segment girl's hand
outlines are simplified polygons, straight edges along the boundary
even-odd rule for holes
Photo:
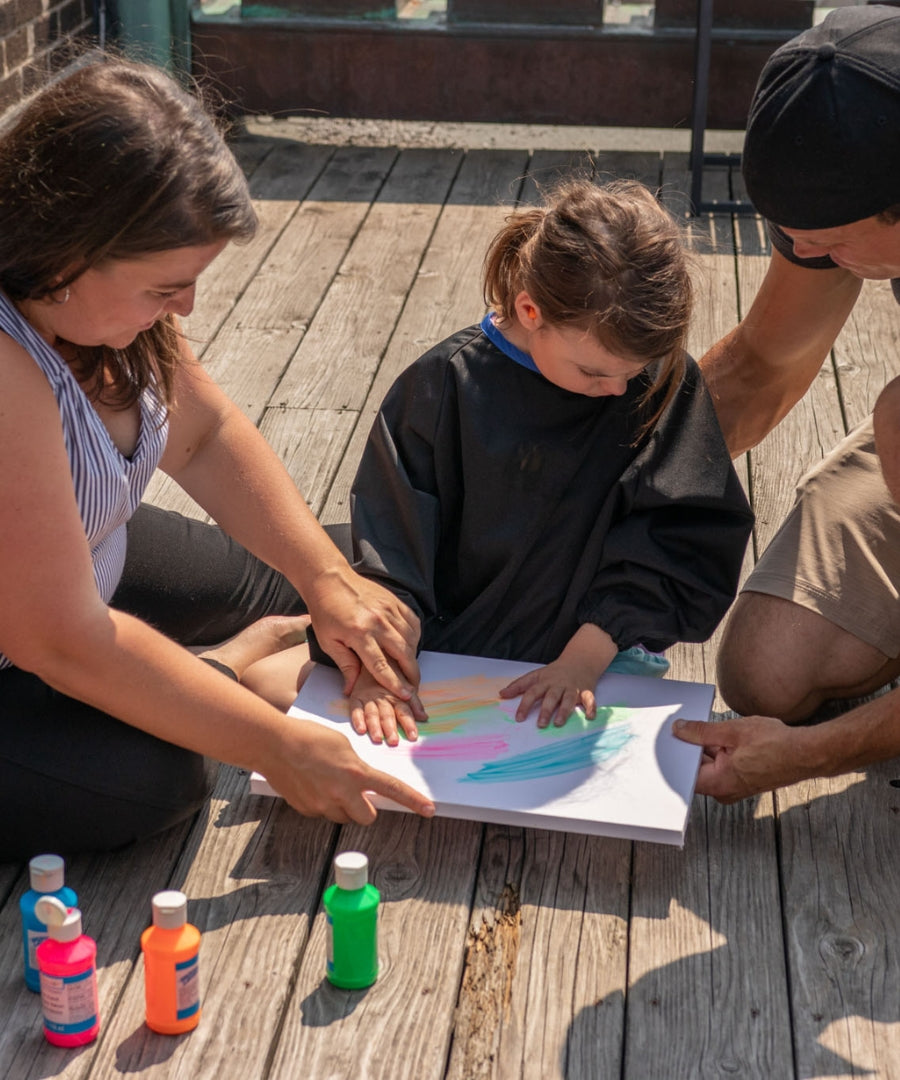
[[[259,763],[270,784],[301,814],[311,817],[323,817],[338,823],[370,824],[376,818],[376,811],[367,793],[371,792],[386,797],[424,817],[434,816],[434,806],[431,801],[403,782],[369,766],[356,755],[347,737],[312,722],[288,717],[285,729],[270,762]]]
[[[588,719],[593,719],[597,713],[594,692],[596,678],[575,663],[567,663],[562,657],[556,661],[516,679],[500,691],[500,697],[507,698],[523,695],[516,712],[516,720],[520,722],[525,720],[535,705],[541,703],[536,723],[539,728],[546,728],[551,722],[558,727],[563,725],[577,706],[581,707]]]
[[[351,723],[355,731],[360,734],[368,733],[372,742],[378,744],[385,742],[390,746],[396,746],[399,742],[398,726],[410,741],[415,741],[418,736],[416,720],[428,719],[416,693],[408,702],[400,699],[385,690],[368,671],[363,669],[350,695]]]
[[[541,702],[536,726],[546,728],[552,720],[555,726],[562,726],[577,706],[581,707],[589,720],[597,715],[594,691],[598,680],[618,651],[611,637],[599,627],[585,622],[574,634],[557,660],[516,679],[500,691],[500,697],[507,698],[523,695],[516,712],[516,721],[524,721],[535,704]]]

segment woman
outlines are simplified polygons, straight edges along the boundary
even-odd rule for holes
[[[156,68],[111,60],[81,67],[43,90],[21,108],[0,137],[0,463],[0,816],[4,822],[0,858],[21,858],[40,850],[110,849],[167,827],[195,811],[210,792],[209,758],[260,771],[302,813],[365,823],[375,816],[365,791],[380,792],[423,814],[434,810],[421,795],[362,764],[345,739],[287,716],[237,683],[243,666],[298,639],[308,609],[321,644],[341,667],[349,691],[362,663],[405,697],[415,682],[416,618],[388,592],[356,576],[311,513],[271,448],[199,366],[179,330],[178,318],[191,312],[197,279],[230,240],[248,239],[257,223],[241,171],[200,105]],[[217,529],[138,504],[157,462],[220,524]],[[229,637],[221,649],[201,649]]]

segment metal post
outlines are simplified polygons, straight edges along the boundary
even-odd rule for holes
[[[695,69],[692,111],[692,131],[689,164],[691,172],[691,198],[692,214],[700,213],[701,203],[704,157],[704,140],[708,106],[709,74],[711,55],[711,33],[713,14],[713,0],[698,0],[697,19],[697,40],[695,54]]]

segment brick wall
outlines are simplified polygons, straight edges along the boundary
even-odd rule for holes
[[[94,0],[0,0],[0,113],[42,84],[47,75],[72,58],[74,45],[79,39],[90,37],[94,29]]]

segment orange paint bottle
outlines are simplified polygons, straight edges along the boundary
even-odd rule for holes
[[[153,924],[141,935],[141,947],[144,955],[145,975],[146,1024],[154,1031],[165,1034],[178,1034],[195,1028],[200,1020],[199,960],[200,931],[186,921],[187,899],[183,893],[174,890],[157,893],[152,900]]]

